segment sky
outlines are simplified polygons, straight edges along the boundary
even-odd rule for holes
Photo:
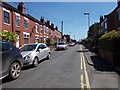
[[[88,25],[88,17],[82,13],[89,12],[90,14],[90,25],[94,24],[95,22],[99,22],[99,19],[101,15],[106,15],[112,12],[117,6],[117,2],[25,2],[25,6],[27,10],[26,9],[26,13],[31,15],[35,17],[36,19],[40,20],[40,19],[42,15],[45,19],[46,20],[50,20],[51,22],[52,23],[56,25],[54,26],[58,26],[59,31],[61,31],[61,21],[65,22],[64,23],[64,31],[63,29],[64,34],[70,34],[70,35],[73,39],[75,38],[77,40],[82,39],[87,37]],[[18,2],[17,3],[13,2],[10,3],[10,4],[16,7]]]

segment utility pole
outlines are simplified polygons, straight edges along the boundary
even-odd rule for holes
[[[61,28],[62,38],[62,42],[63,40],[63,20],[61,23]]]
[[[74,41],[75,39],[75,34],[74,36]]]

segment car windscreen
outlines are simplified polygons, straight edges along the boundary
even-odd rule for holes
[[[35,45],[25,45],[19,49],[21,50],[19,51],[31,51],[35,50],[35,49],[37,45],[38,44],[33,44]]]
[[[65,45],[65,43],[60,43],[57,45]]]

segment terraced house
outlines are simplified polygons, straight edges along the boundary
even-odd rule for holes
[[[101,30],[105,33],[106,33],[113,30],[120,31],[120,0],[118,0],[117,5],[117,6],[112,12],[107,15],[104,16],[100,23],[101,23],[101,26],[105,28]]]
[[[16,42],[16,46],[19,47],[22,45],[30,43],[38,43],[40,42],[45,43],[47,38],[51,38],[54,42],[55,43],[59,42],[60,40],[61,42],[62,37],[62,33],[59,31],[57,27],[54,27],[54,24],[50,23],[50,21],[45,21],[44,17],[40,17],[42,18],[39,20],[38,20],[32,16],[28,14],[25,13],[25,10],[24,3],[20,2],[17,8],[16,8],[5,2],[2,2],[2,5],[0,7],[0,30],[4,31],[8,31],[13,32],[17,34],[18,34],[18,42]]]

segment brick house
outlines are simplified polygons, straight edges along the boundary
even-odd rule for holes
[[[108,32],[114,30],[118,30],[116,31],[120,30],[120,1],[118,1],[118,4],[116,8],[109,14],[104,16],[104,18],[102,22],[101,21],[101,26],[105,27],[104,28],[104,32]]]
[[[55,31],[54,24],[52,24],[50,25],[49,21],[45,22],[44,18],[42,16],[40,20],[35,19],[35,18],[28,14],[25,14],[25,10],[24,3],[19,3],[18,7],[16,8],[5,2],[2,2],[2,5],[0,7],[0,30],[4,31],[8,31],[13,32],[17,34],[18,34],[18,42],[16,42],[16,46],[19,47],[25,44],[32,43],[38,43],[40,42],[45,43],[47,38],[53,38],[51,39],[55,40],[55,33],[54,35]],[[58,33],[57,38],[61,33],[60,31],[59,34]],[[61,35],[59,38],[61,39],[62,37]]]

